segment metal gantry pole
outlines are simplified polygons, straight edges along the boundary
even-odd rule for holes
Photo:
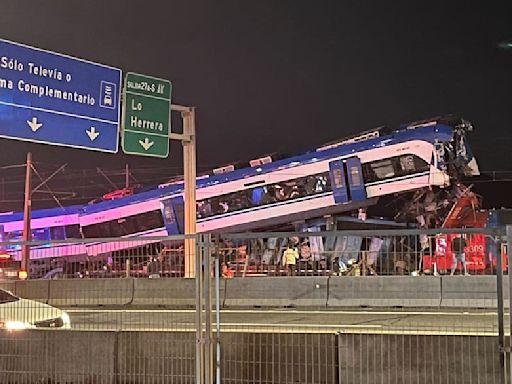
[[[507,258],[508,268],[509,290],[509,319],[510,323],[509,334],[509,345],[512,340],[512,304],[511,306],[512,300],[512,267],[510,259],[510,251],[512,248],[512,225],[507,225],[506,231],[507,235]],[[512,354],[510,344],[509,347],[509,362],[508,381],[512,384],[512,373],[510,372],[512,369]]]
[[[215,303],[216,325],[216,379],[215,384],[221,384],[221,357],[220,334],[220,266],[218,250],[215,256]],[[220,242],[216,241],[217,250]]]
[[[497,289],[497,305],[498,327],[498,344],[500,364],[499,380],[500,384],[505,384],[505,352],[506,350],[505,345],[504,322],[504,308],[503,285],[503,270],[502,255],[500,250],[497,256],[497,269],[496,273]]]
[[[24,204],[24,213],[23,240],[22,251],[21,270],[26,272],[26,278],[28,278],[30,273],[30,245],[27,243],[32,240],[31,221],[31,182],[32,160],[32,155],[29,151],[27,154],[26,167],[25,191]]]
[[[205,359],[205,384],[213,384],[212,347],[212,329],[211,322],[212,318],[211,303],[211,276],[212,278],[211,269],[211,235],[208,234],[203,236],[204,244],[204,255],[203,259],[204,265],[204,281],[203,285],[204,291],[204,317],[205,325],[204,323],[205,333],[204,341]]]
[[[196,259],[195,262],[195,318],[196,344],[196,384],[204,384],[204,378],[203,374],[204,370],[203,351],[203,347],[204,343],[203,338],[202,304],[202,265],[201,261],[202,245],[201,239],[195,243],[197,248],[195,254]]]

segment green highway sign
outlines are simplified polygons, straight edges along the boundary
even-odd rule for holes
[[[171,94],[172,86],[171,81],[133,73],[127,73],[123,90],[122,146],[124,153],[138,155],[164,158],[169,155],[170,114],[171,108]]]

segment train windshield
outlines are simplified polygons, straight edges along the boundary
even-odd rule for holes
[[[453,130],[453,136],[452,140],[442,143],[436,143],[436,148],[438,163],[441,170],[446,170],[453,178],[459,175],[470,176],[476,176],[480,175],[479,167],[469,145],[466,135],[474,129],[468,121],[461,119],[446,121],[440,121],[450,126]]]

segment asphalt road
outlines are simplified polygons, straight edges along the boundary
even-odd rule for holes
[[[345,311],[313,311],[288,309],[284,310],[222,310],[221,315],[221,331],[259,332],[334,333],[332,332],[361,333],[427,334],[451,334],[496,335],[498,331],[497,314],[491,311],[466,312],[454,311],[407,311],[403,310],[379,311],[363,310]],[[86,330],[127,330],[184,331],[193,331],[195,322],[195,310],[131,309],[66,309],[70,316],[73,329]],[[215,313],[211,318],[215,325]],[[508,328],[508,317],[504,325]]]

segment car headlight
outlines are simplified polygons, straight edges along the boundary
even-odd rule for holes
[[[32,326],[30,323],[18,321],[6,321],[5,324],[5,328],[8,330],[22,330],[32,328]]]
[[[70,327],[71,324],[69,315],[65,312],[62,312],[61,317],[61,318],[63,322],[64,327]]]

